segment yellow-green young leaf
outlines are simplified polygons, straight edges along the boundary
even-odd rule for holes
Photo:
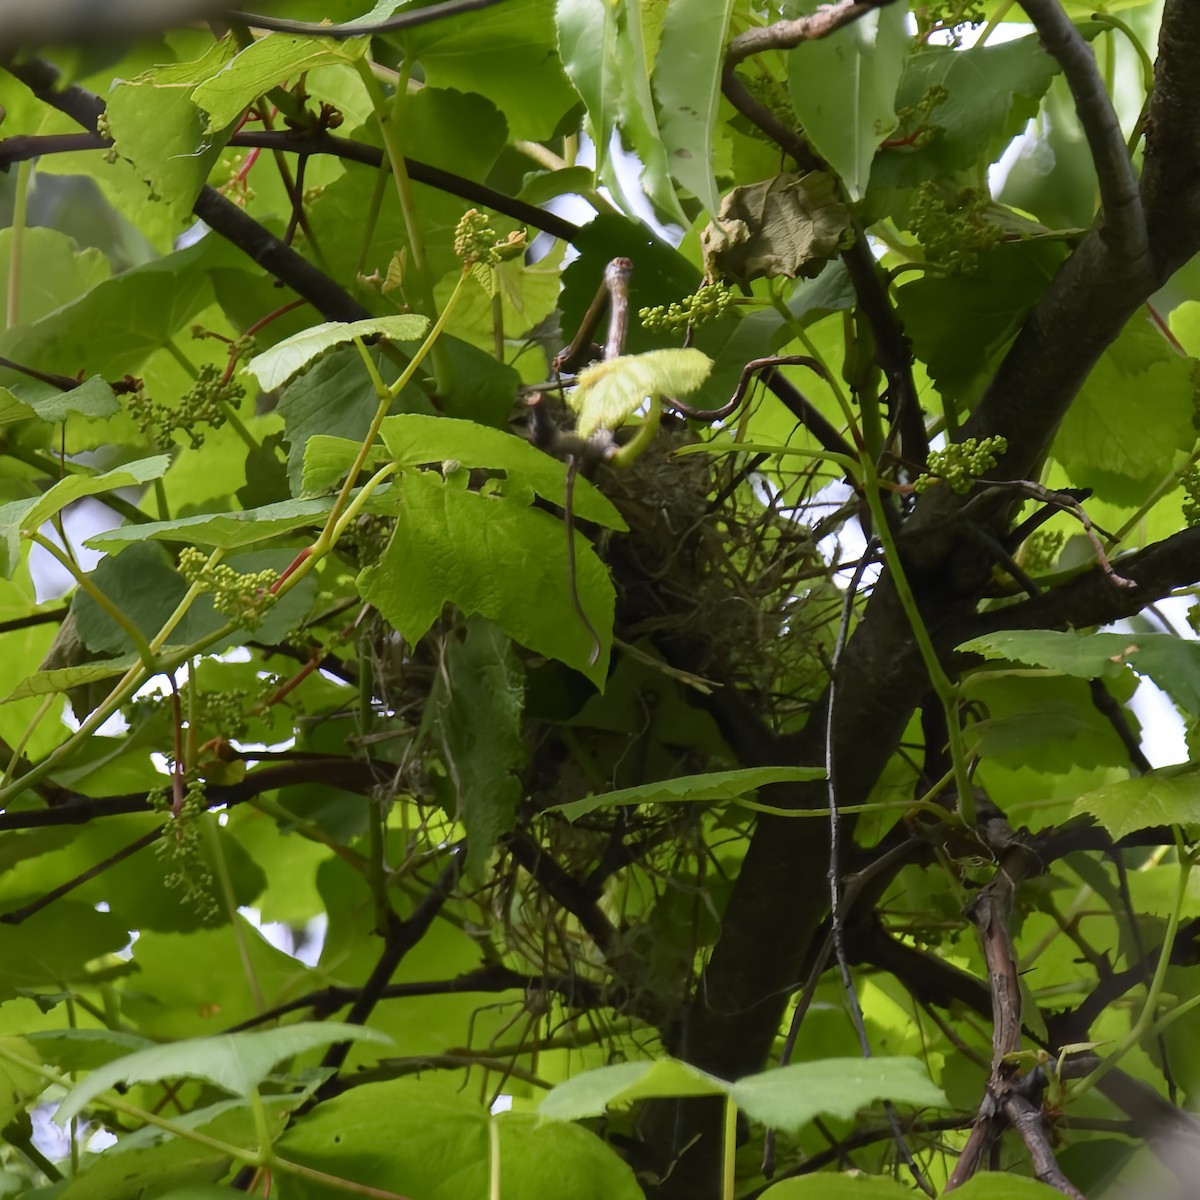
[[[619,428],[651,395],[683,396],[695,391],[704,383],[712,369],[712,360],[701,351],[693,349],[667,349],[620,357],[594,364],[580,373],[577,386],[567,399],[578,416],[577,432],[585,438],[598,430]]]
[[[370,318],[353,322],[329,322],[311,327],[278,343],[246,364],[244,371],[254,377],[262,389],[269,391],[281,386],[326,350],[359,337],[381,335],[393,341],[414,341],[422,337],[428,325],[427,318],[415,315],[403,314],[389,317]]]

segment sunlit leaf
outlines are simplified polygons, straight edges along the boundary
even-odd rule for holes
[[[5,575],[10,576],[17,563],[21,533],[34,533],[44,523],[70,504],[85,497],[146,483],[161,477],[171,464],[167,456],[156,456],[129,463],[117,469],[95,476],[72,474],[61,479],[40,496],[13,502],[0,506],[0,549]]]
[[[619,428],[651,396],[685,396],[699,388],[712,370],[712,361],[698,349],[650,351],[639,355],[625,355],[596,363],[580,372],[576,387],[568,396],[570,405],[579,415],[576,431],[583,437],[588,437],[598,430]]]
[[[795,1133],[821,1114],[850,1120],[859,1110],[882,1101],[926,1107],[945,1108],[949,1106],[941,1090],[930,1081],[927,1069],[918,1059],[897,1057],[843,1058],[831,1057],[784,1067],[741,1079],[729,1085],[729,1093],[744,1114],[767,1126]]]
[[[360,338],[382,335],[393,341],[415,341],[421,337],[428,325],[427,318],[405,314],[396,316],[365,319],[357,322],[330,322],[314,326],[282,341],[251,360],[245,367],[246,373],[251,374],[265,391],[280,387],[316,358],[335,346]]]

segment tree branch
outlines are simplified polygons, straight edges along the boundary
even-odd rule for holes
[[[389,983],[379,993],[378,1000],[472,993],[497,993],[514,990],[537,990],[556,993],[568,1004],[591,1008],[614,1003],[615,999],[597,985],[570,975],[529,975],[499,966],[486,966],[451,979],[409,983]],[[332,985],[308,993],[256,1015],[224,1032],[233,1033],[272,1022],[292,1012],[312,1009],[314,1019],[321,1019],[361,998],[364,988]]]
[[[451,851],[451,860],[415,907],[410,917],[403,921],[390,912],[391,921],[385,935],[384,949],[374,969],[354,1000],[346,1019],[349,1024],[365,1024],[403,958],[420,941],[447,900],[459,877],[461,851],[460,847]],[[322,1067],[336,1071],[343,1065],[352,1043],[340,1042],[330,1047],[322,1060]],[[324,1084],[316,1093],[316,1100],[324,1099],[327,1093]]]
[[[1138,183],[1122,131],[1092,50],[1056,0],[1023,0],[1022,6],[1033,23],[1047,52],[1057,61],[1070,88],[1098,176],[1104,223],[1103,238],[1127,263],[1133,275],[1149,274],[1149,243]]]
[[[342,40],[404,30],[493,6],[503,0],[445,0],[416,10],[409,10],[385,20],[367,23],[352,22],[340,24],[326,24],[293,20],[237,11],[225,12],[225,19],[254,28],[298,35],[309,35]]]
[[[789,20],[782,20],[765,27],[749,29],[731,40],[726,56],[727,67],[732,68],[749,56],[775,49],[791,49],[806,41],[819,40],[860,19],[870,12],[894,2],[894,0],[839,0],[835,4],[822,5],[811,15]]]

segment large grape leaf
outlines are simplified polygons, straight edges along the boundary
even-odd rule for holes
[[[31,533],[70,504],[85,497],[146,483],[161,477],[170,465],[170,458],[160,455],[132,462],[100,475],[67,475],[40,495],[0,505],[0,573],[10,579],[19,561],[21,532]]]
[[[600,686],[605,677],[612,636],[614,594],[609,575],[585,537],[575,531],[576,582],[578,598],[601,643],[598,656],[571,596],[565,526],[551,515],[509,499],[465,490],[466,472],[456,472],[445,482],[433,472],[411,471],[399,481],[400,505],[395,531],[380,561],[360,575],[361,594],[412,644],[425,634],[449,602],[468,614],[479,613],[495,623],[520,645],[571,665]]]
[[[234,121],[250,103],[279,84],[297,81],[308,71],[331,64],[352,63],[361,56],[366,47],[366,41],[355,39],[340,42],[328,39],[272,33],[251,43],[217,70],[204,75],[193,74],[192,78],[202,80],[190,96],[194,106],[207,114],[206,132],[218,131]]]
[[[1171,468],[1177,451],[1189,451],[1195,441],[1193,361],[1180,356],[1146,315],[1138,314],[1130,321],[1094,367],[1061,424],[1052,451],[1078,485],[1092,488],[1097,497],[1117,503],[1139,503]]]
[[[1085,634],[1047,630],[999,631],[972,639],[958,647],[964,652],[980,654],[989,659],[1003,659],[1030,664],[1085,679],[1115,678],[1128,666],[1151,679],[1189,712],[1200,714],[1200,644],[1166,634],[1136,633],[1101,633]]]
[[[449,776],[450,814],[461,821],[467,832],[466,873],[478,880],[498,840],[512,831],[523,790],[518,771],[526,756],[521,729],[525,690],[524,671],[508,637],[488,621],[475,617],[468,621],[465,637],[448,645],[426,715],[436,731]]]
[[[525,487],[560,506],[565,506],[566,465],[522,439],[504,431],[482,426],[470,421],[413,414],[386,418],[381,427],[381,437],[399,467],[435,464],[451,459],[467,469],[487,468],[504,470],[515,487]],[[577,516],[619,530],[627,528],[623,518],[609,500],[588,480],[576,479],[573,495],[574,512]]]
[[[493,1194],[529,1200],[640,1200],[644,1195],[630,1167],[603,1140],[581,1126],[565,1123],[545,1124],[529,1113],[506,1113],[492,1120],[485,1106],[430,1081],[399,1080],[360,1086],[319,1106],[314,1112],[295,1120],[279,1143],[279,1152],[290,1160],[339,1178],[372,1185],[384,1178],[391,1193],[442,1200],[477,1200],[489,1194],[489,1168],[498,1171]],[[297,1200],[329,1200],[347,1193],[331,1189],[327,1184],[288,1177],[287,1196]]]
[[[948,47],[928,47],[908,57],[895,96],[895,106],[919,110],[931,87],[945,88],[946,98],[932,110],[924,125],[942,131],[925,146],[908,145],[885,149],[876,155],[870,177],[870,189],[875,190],[911,187],[926,179],[946,177],[975,167],[980,160],[991,163],[1034,115],[1059,66],[1042,48],[1037,34],[1004,43],[954,50]]]
[[[117,152],[129,161],[150,186],[153,195],[169,207],[176,222],[184,222],[229,138],[222,125],[208,127],[191,99],[196,85],[224,68],[237,54],[237,43],[231,34],[211,44],[199,59],[155,67],[133,79],[119,81],[108,98],[107,115]]]

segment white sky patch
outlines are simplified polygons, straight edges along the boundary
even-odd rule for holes
[[[122,518],[107,506],[91,498],[85,498],[68,506],[60,515],[63,528],[76,561],[84,572],[90,572],[104,556],[103,552],[90,549],[83,544],[84,539],[112,529],[122,524]],[[30,551],[29,565],[39,603],[59,598],[74,587],[74,578],[49,552],[35,544]],[[62,548],[63,542],[52,522],[46,522],[39,531],[46,539]]]
[[[244,906],[239,909],[239,913],[262,934],[265,939],[275,948],[312,968],[316,967],[322,951],[328,924],[326,914],[319,914],[306,924],[298,937],[291,927],[281,922],[263,922],[260,910]]]

